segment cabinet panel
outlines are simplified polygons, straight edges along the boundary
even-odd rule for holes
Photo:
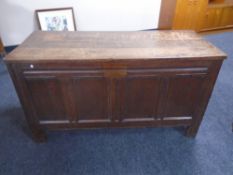
[[[98,120],[102,121],[100,120],[106,121],[104,120],[105,118],[107,122],[108,116],[108,104],[109,99],[108,84],[107,80],[103,77],[87,77],[83,78],[77,78],[73,79],[73,88],[74,100],[76,105],[77,113],[77,120],[80,122],[98,122]]]
[[[157,110],[159,98],[160,84],[160,78],[158,77],[142,76],[144,77],[127,77],[123,79],[118,81],[116,91],[116,95],[117,105],[120,109],[119,108],[118,114],[119,118],[124,121],[136,121],[151,120],[156,117],[157,117]]]
[[[221,8],[209,8],[208,10],[207,8],[206,14],[204,18],[203,27],[201,28],[205,29],[209,29],[219,27],[221,26],[221,22],[223,13],[223,9]]]
[[[233,6],[231,7],[225,7],[223,10],[221,21],[221,26],[232,26],[233,24]]]
[[[206,6],[207,2],[208,1],[196,0],[177,0],[175,15],[173,23],[173,29],[198,29],[201,13],[204,7]]]
[[[27,87],[32,99],[32,102],[36,112],[36,116],[37,116],[39,120],[48,120],[52,121],[59,120],[67,120],[67,119],[62,92],[61,85],[59,81],[56,77],[50,76],[42,76],[38,77],[27,77],[25,78]]]
[[[169,82],[168,83],[168,89],[167,93],[166,104],[164,107],[164,117],[189,116],[192,116],[194,110],[197,105],[197,103],[201,101],[200,99],[203,91],[203,84],[206,77],[205,75],[195,75],[189,74],[191,75],[178,75],[174,77],[170,78]]]
[[[203,16],[202,29],[203,30],[208,30],[222,28],[231,27],[233,24],[233,17],[232,19],[233,13],[233,7],[210,7],[212,8],[207,8],[205,15]]]

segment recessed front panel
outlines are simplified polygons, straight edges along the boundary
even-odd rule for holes
[[[73,88],[74,100],[77,111],[77,116],[76,120],[79,122],[97,122],[103,120],[108,120],[108,99],[109,101],[108,93],[108,89],[107,80],[103,77],[87,77],[83,78],[84,77],[80,78],[73,79]]]
[[[63,96],[61,88],[61,82],[57,79],[54,77],[50,77],[46,76],[42,77],[38,77],[26,77],[26,83],[30,94],[32,99],[31,103],[35,104],[34,105],[34,109],[39,120],[47,120],[51,121],[60,120],[67,120],[67,118],[64,103]]]
[[[148,120],[152,119],[156,117],[159,98],[160,82],[160,78],[156,77],[128,77],[118,81],[116,91],[117,97],[116,97],[119,110],[118,114],[121,119],[121,120],[138,121]]]
[[[174,77],[171,77],[168,82],[168,87],[166,96],[166,102],[164,108],[164,112],[163,116],[166,117],[174,117],[179,116],[177,117],[184,116],[192,116],[194,110],[200,101],[201,98],[203,94],[203,84],[206,76],[200,75],[195,75],[189,74],[191,75],[178,75]]]

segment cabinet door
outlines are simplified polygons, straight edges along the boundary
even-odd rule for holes
[[[36,112],[36,115],[42,124],[65,123],[85,123],[106,122],[110,121],[108,113],[109,98],[108,93],[108,82],[101,71],[65,71],[33,71],[25,72],[24,75],[27,87],[30,94],[31,99]]]

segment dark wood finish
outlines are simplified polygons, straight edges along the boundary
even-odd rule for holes
[[[5,60],[14,83],[35,141],[43,141],[47,138],[44,129],[64,129],[110,127],[133,127],[184,126],[188,127],[187,136],[195,136],[197,132],[206,108],[220,68],[223,60],[226,56],[225,54],[193,32],[187,31],[158,31],[154,32],[39,32],[35,32],[21,45],[8,55]]]
[[[174,17],[175,16],[176,2],[178,0],[162,0],[161,2],[160,15],[159,20],[158,29],[172,29]]]

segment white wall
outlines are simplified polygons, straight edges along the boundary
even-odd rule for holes
[[[76,20],[77,30],[84,31],[130,31],[157,28],[160,10],[160,6],[161,0],[0,0],[0,32],[3,42],[5,46],[14,45],[20,44],[31,32],[38,29],[36,19],[34,13],[35,9],[53,8],[66,7],[73,7],[75,15]]]

